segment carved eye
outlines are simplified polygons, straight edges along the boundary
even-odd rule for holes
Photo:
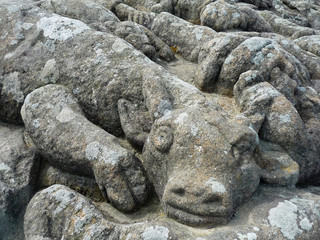
[[[162,126],[157,129],[156,130],[153,136],[153,143],[156,148],[161,152],[165,152],[169,150],[173,142],[173,135],[172,131],[169,127],[165,126]]]

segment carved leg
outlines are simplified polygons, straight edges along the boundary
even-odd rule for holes
[[[117,231],[115,224],[109,222],[104,219],[102,214],[88,199],[67,187],[62,185],[54,185],[36,194],[30,202],[27,208],[24,221],[24,232],[27,240],[75,239],[118,239]]]
[[[102,192],[112,203],[117,208],[124,211],[131,211],[144,202],[148,191],[148,184],[141,164],[133,154],[121,146],[115,137],[87,120],[84,116],[76,100],[63,86],[57,85],[48,85],[34,91],[28,95],[22,108],[21,113],[28,132],[43,156],[50,164],[68,172],[85,176],[94,177]]]

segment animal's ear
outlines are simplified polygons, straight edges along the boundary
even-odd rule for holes
[[[167,90],[165,85],[161,78],[163,75],[160,71],[157,75],[158,69],[149,69],[144,71],[143,76],[143,93],[146,105],[149,111],[151,117],[153,121],[161,117],[168,111],[172,110],[172,99],[170,95]]]
[[[151,129],[152,125],[152,121],[150,117],[149,112],[140,108],[136,105],[129,101],[121,98],[118,102],[118,110],[120,118],[121,125],[125,135],[128,141],[133,145],[137,147],[142,149],[145,141]]]

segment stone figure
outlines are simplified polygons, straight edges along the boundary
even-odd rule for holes
[[[271,1],[195,1],[127,1],[77,0],[13,1],[5,0],[0,5],[0,90],[1,121],[25,125],[27,142],[21,141],[21,128],[18,133],[19,144],[28,150],[28,176],[41,168],[47,180],[55,170],[63,177],[54,179],[56,184],[36,193],[28,205],[24,220],[24,232],[26,239],[155,239],[259,239],[266,239],[271,236],[275,239],[294,239],[298,235],[310,240],[319,237],[320,216],[319,211],[319,188],[305,190],[294,189],[295,184],[320,184],[320,98],[312,83],[320,77],[319,58],[316,50],[304,42],[306,37],[299,37],[293,42],[281,36],[275,18],[264,17],[276,13],[259,10],[271,8]],[[151,222],[124,218],[137,211],[149,201],[154,190],[166,217],[155,217]],[[174,76],[167,67],[182,57],[195,65],[193,80],[188,83]],[[102,198],[116,209],[103,210],[102,205],[61,184],[72,186],[76,182],[87,186],[97,186]],[[204,92],[214,93],[233,100],[238,110],[230,113]],[[200,232],[190,227],[217,227],[231,221],[233,226]],[[311,32],[308,26],[301,26],[297,22],[293,27],[303,35]],[[10,185],[0,177],[0,186],[4,186],[6,207]],[[8,162],[0,163],[0,170],[8,171]],[[255,32],[216,32],[234,30]],[[294,36],[289,29],[284,36]],[[19,154],[12,157],[12,162],[17,161]],[[259,186],[260,182],[275,186]],[[239,213],[244,223],[235,217]],[[114,214],[118,210],[125,213]]]

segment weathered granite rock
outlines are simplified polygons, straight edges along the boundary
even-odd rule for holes
[[[307,68],[292,55],[283,49],[277,42],[264,38],[253,37],[243,42],[228,55],[223,64],[221,70],[218,81],[216,83],[217,91],[228,95],[228,89],[232,89],[240,75],[240,73],[246,72],[248,70],[258,70],[263,77],[268,80],[268,79],[272,78],[272,71],[278,67],[283,74],[286,74],[291,80],[286,81],[294,81],[293,85],[300,86],[307,84],[309,84],[310,77]],[[284,89],[287,87],[281,87],[280,84],[285,85],[283,81],[276,82],[276,80],[273,80],[273,85],[283,93],[287,97],[291,99],[293,93],[289,93],[290,90]],[[285,84],[289,86],[292,84]],[[291,89],[295,87],[292,85]]]
[[[238,28],[239,29],[246,29],[247,23],[246,15],[242,12],[236,6],[229,4],[223,0],[219,0],[214,2],[207,5],[206,6],[201,13],[201,24],[207,26],[212,27],[214,30],[219,31]]]
[[[160,13],[155,19],[152,26],[152,31],[176,52],[186,59],[190,61],[196,62],[198,58],[199,52],[202,45],[214,37],[216,32],[208,27],[194,25],[169,13]]]
[[[174,60],[174,54],[171,49],[158,38],[150,31],[144,27],[133,22],[139,23],[142,21],[131,19],[137,17],[135,10],[126,17],[122,17],[122,19],[132,20],[130,21],[121,22],[112,12],[101,5],[93,1],[85,0],[75,0],[71,1],[59,0],[47,0],[49,1],[40,2],[40,7],[54,13],[79,20],[84,22],[97,30],[112,33],[124,39],[147,56],[152,59],[156,58],[156,53],[157,51],[159,56],[169,61]],[[144,26],[149,24],[143,23]],[[120,18],[122,15],[119,12]]]
[[[27,96],[21,112],[26,128],[42,155],[50,164],[68,172],[89,177],[94,177],[102,192],[113,204],[116,207],[124,211],[131,211],[140,205],[144,203],[148,193],[148,184],[140,162],[134,157],[132,153],[120,146],[116,138],[88,121],[84,116],[76,100],[64,87],[57,85],[48,85],[32,92]]]
[[[294,41],[295,45],[296,44],[306,51],[310,52],[320,57],[320,36],[318,35],[314,35],[310,36],[307,36],[299,38],[295,40]]]
[[[227,34],[229,35],[221,36],[209,41],[203,45],[200,51],[198,59],[198,68],[196,74],[195,85],[200,89],[206,91],[216,91],[216,87],[214,83],[218,81],[219,75],[221,71],[222,66],[224,63],[227,57],[231,52],[233,48],[234,49],[240,45],[244,41],[248,38],[240,35],[231,34]]]
[[[305,1],[297,0],[291,1],[285,0],[281,1],[277,0],[272,2],[273,8],[277,14],[284,18],[289,20],[301,26],[310,26],[314,29],[318,29],[319,31],[320,16],[319,12],[320,6],[318,1],[314,0],[303,0]]]
[[[81,176],[69,173],[58,168],[54,167],[47,162],[43,158],[38,175],[37,181],[37,185],[39,189],[43,189],[51,186],[55,184],[61,184],[67,186],[81,194],[97,202],[102,202],[106,201],[98,185],[94,179],[89,177]]]
[[[271,7],[272,7],[272,2],[274,1],[270,0],[239,0],[239,2],[243,2],[248,3],[254,5],[260,9],[267,9]]]
[[[174,4],[174,11],[175,15],[181,18],[194,23],[200,23],[200,13],[203,8],[207,4],[211,2],[213,2],[213,0],[200,1],[184,0],[173,0]]]
[[[319,213],[319,188],[311,187],[305,189],[285,188],[260,186],[254,196],[237,213],[231,221],[229,226],[220,226],[210,229],[195,229],[177,223],[163,216],[156,206],[152,206],[143,213],[138,212],[133,215],[126,215],[120,216],[107,206],[95,205],[88,199],[64,186],[55,185],[36,194],[29,204],[25,218],[24,226],[27,240],[40,239],[72,239],[77,238],[84,239],[88,238],[95,239],[129,239],[150,240],[155,239],[170,240],[208,239],[212,240],[227,239],[260,239],[265,240],[274,239],[278,240],[297,239],[312,240],[318,238],[320,222]]]
[[[167,215],[184,223],[194,225],[209,225],[225,223],[232,215],[235,208],[250,196],[259,183],[260,175],[259,170],[253,160],[253,151],[258,142],[257,135],[254,130],[232,121],[223,113],[222,109],[209,107],[205,108],[192,107],[168,113],[156,120],[145,145],[143,153],[144,165],[150,177],[153,181],[155,189],[162,202]]]
[[[311,28],[301,26],[293,22],[278,16],[274,13],[270,11],[263,11],[259,13],[271,26],[274,30],[275,32],[285,36],[296,38],[301,37],[299,36],[311,35],[315,34],[315,30]]]
[[[43,8],[50,11],[54,12],[60,15],[80,20],[88,24],[96,22],[101,22],[112,21],[119,22],[119,19],[109,10],[101,5],[90,0],[70,0],[72,1],[64,0],[46,0],[39,2],[39,7]]]
[[[112,160],[114,155],[106,148],[110,145],[120,162],[130,160],[129,165],[134,161],[131,155],[115,142],[115,138],[87,121],[81,111],[80,106],[89,118],[114,134],[124,131],[129,140],[132,128],[122,128],[118,108],[122,98],[138,108],[137,112],[149,112],[152,122],[165,116],[178,125],[184,115],[190,116],[190,121],[198,117],[193,112],[211,114],[214,122],[209,124],[209,116],[197,123],[197,128],[207,128],[201,134],[202,139],[195,136],[177,152],[167,153],[168,158],[177,158],[176,164],[186,164],[200,158],[199,172],[204,168],[213,170],[218,166],[209,163],[229,160],[230,167],[222,165],[212,177],[210,171],[206,171],[194,185],[201,186],[201,196],[197,193],[190,192],[197,197],[195,202],[203,205],[198,213],[192,207],[192,200],[189,209],[177,210],[181,212],[188,211],[199,216],[187,219],[173,212],[174,217],[183,222],[194,225],[205,224],[215,224],[227,221],[235,209],[253,193],[259,182],[259,170],[252,159],[252,152],[257,143],[257,134],[248,127],[232,122],[224,111],[217,105],[208,103],[200,91],[169,74],[137,51],[121,39],[111,35],[93,31],[81,22],[56,15],[39,15],[40,9],[36,8],[23,15],[38,24],[30,35],[36,33],[42,36],[37,44],[31,45],[25,59],[29,58],[40,64],[45,57],[49,58],[43,67],[47,73],[49,68],[58,73],[53,79],[69,88],[74,97],[60,86],[47,85],[32,92],[25,100],[22,115],[28,130],[42,154],[52,164],[70,172],[91,176],[95,175],[97,183],[105,188],[109,199],[120,209],[129,210],[135,208],[135,202],[127,190],[123,176],[119,171],[109,172],[104,159]],[[164,175],[171,176],[172,168],[158,168],[157,176],[151,169],[147,171],[148,175],[157,177],[151,179],[162,202],[165,195],[172,203],[177,196],[170,189],[169,179],[157,180]],[[162,132],[160,126],[156,125],[152,129],[144,149],[146,155],[158,154],[154,147],[152,139]],[[196,133],[187,126],[181,125],[173,135],[174,139],[184,138]],[[170,139],[166,150],[159,146],[161,155],[148,158],[149,163],[143,162],[148,168],[152,161],[160,162],[163,158],[162,151],[169,151]],[[42,43],[53,39],[54,51],[46,50]],[[192,155],[194,151],[212,152],[217,157],[213,158],[210,154],[202,156]],[[211,136],[207,136],[209,132],[216,134],[222,142],[212,148],[217,143]],[[37,54],[32,54],[38,47],[44,51],[40,59],[36,59]],[[208,204],[212,210],[209,216],[203,211]],[[32,70],[34,75],[43,76],[44,69],[37,73],[37,69]],[[231,129],[242,134],[231,136],[227,133]],[[217,202],[226,202],[221,210],[215,206]],[[29,88],[45,84],[37,82],[33,86],[30,80]],[[213,191],[211,185],[220,187],[219,192]],[[68,21],[74,27],[65,31]],[[28,75],[21,73],[25,77],[20,80],[28,82]],[[126,170],[125,166],[115,163],[114,168],[122,167]],[[193,142],[197,142],[199,149],[194,149]],[[182,181],[180,188],[189,188]],[[145,195],[139,190],[139,196],[143,199]],[[227,179],[222,176],[228,170]],[[238,179],[231,178],[237,172]],[[135,186],[135,180],[131,179],[133,185],[131,189]],[[163,194],[164,188],[169,193]],[[216,193],[224,196],[215,197]],[[90,161],[91,155],[96,157]],[[138,139],[130,138],[133,142]],[[220,121],[226,122],[220,125]]]
[[[0,159],[0,239],[23,239],[23,231],[21,231],[23,220],[23,216],[27,205],[34,193],[37,175],[36,175],[39,164],[39,158],[37,157],[35,145],[29,140],[25,139],[24,132],[24,128],[0,123],[0,152],[1,150]]]
[[[273,39],[282,46],[285,50],[291,54],[301,62],[307,69],[310,75],[311,80],[312,79],[319,79],[320,77],[320,68],[318,67],[320,63],[320,58],[310,52],[306,51],[301,48],[296,44],[288,39],[280,35],[276,34],[262,33],[261,36],[262,37]]]
[[[45,161],[39,174],[39,187],[46,187],[56,183],[64,184],[99,202],[105,192],[112,204],[92,202],[64,186],[55,185],[37,194],[30,204],[25,219],[26,239],[69,239],[80,238],[107,239],[319,239],[318,188],[299,190],[294,188],[294,184],[319,184],[320,128],[320,99],[319,95],[320,63],[317,40],[319,20],[319,3],[315,0],[246,0],[242,1],[136,0],[74,0],[16,1],[2,0],[0,6],[0,119],[15,123],[22,123],[19,111],[24,101],[22,114],[26,127]],[[147,202],[148,206],[130,214],[123,214],[113,207],[126,211],[136,209],[147,197],[147,185],[143,166],[159,200]],[[169,73],[165,68],[203,90],[216,93],[203,93]],[[12,188],[0,182],[0,187],[7,197]],[[283,188],[258,187],[260,179],[269,185],[287,187]],[[216,227],[209,230],[184,226],[175,221],[192,226]],[[189,23],[201,24],[200,17],[203,24],[222,32]],[[221,11],[216,15],[213,11],[217,5]],[[177,57],[178,61],[167,64]]]

